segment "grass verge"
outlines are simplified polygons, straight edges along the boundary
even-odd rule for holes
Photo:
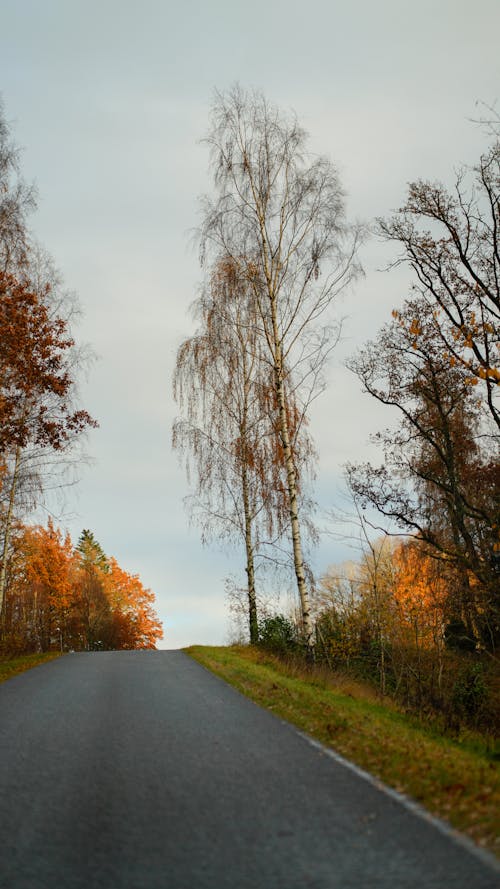
[[[53,652],[29,654],[12,657],[0,656],[0,683],[16,675],[60,656],[60,652]]]
[[[256,702],[338,752],[387,784],[421,803],[425,808],[500,857],[500,776],[498,767],[488,756],[467,748],[420,725],[394,707],[372,699],[368,691],[352,682],[337,687],[333,678],[298,671],[262,650],[239,646],[223,647],[191,646],[185,652]]]

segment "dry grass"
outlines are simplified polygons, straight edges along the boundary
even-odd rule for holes
[[[497,765],[487,755],[427,729],[397,710],[395,705],[380,702],[372,689],[347,677],[336,676],[320,671],[309,672],[297,664],[286,664],[262,650],[246,647],[219,648],[195,646],[187,649],[187,653],[258,703],[274,712],[398,790],[418,801],[434,814],[444,819],[483,846],[500,855],[500,777]]]

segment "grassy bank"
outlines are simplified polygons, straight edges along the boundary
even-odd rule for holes
[[[193,647],[186,649],[187,653],[256,702],[282,717],[398,790],[412,797],[432,812],[500,856],[500,776],[498,766],[487,754],[428,730],[389,704],[381,704],[370,690],[350,680],[312,673],[289,666],[262,650],[243,647]]]
[[[0,683],[16,675],[60,656],[60,652],[50,652],[30,654],[13,657],[0,656]]]

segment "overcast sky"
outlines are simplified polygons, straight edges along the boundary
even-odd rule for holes
[[[189,231],[197,224],[197,196],[210,189],[206,149],[202,144],[214,88],[225,90],[235,82],[262,89],[270,101],[295,112],[310,135],[311,150],[330,156],[348,193],[348,215],[369,221],[403,204],[407,182],[419,177],[450,182],[459,163],[474,163],[487,142],[482,131],[468,121],[477,114],[476,100],[491,104],[500,97],[499,0],[378,0],[312,0],[295,6],[288,0],[186,0],[181,4],[150,0],[4,0],[0,5],[0,91],[16,140],[23,148],[24,177],[37,183],[41,203],[32,227],[54,257],[68,287],[77,291],[84,313],[78,337],[91,343],[99,357],[82,389],[83,404],[101,423],[88,442],[93,465],[83,470],[79,487],[68,492],[63,524],[77,538],[82,528],[91,528],[104,549],[155,591],[166,634],[162,647],[225,642],[228,630],[223,577],[240,568],[243,556],[201,547],[197,530],[189,528],[182,503],[188,486],[170,446],[170,428],[175,412],[170,379],[178,344],[193,331],[187,311],[201,281],[196,252],[190,247]],[[380,272],[390,255],[387,245],[372,242],[362,254],[367,277],[343,299],[344,339],[330,366],[331,388],[316,405],[311,428],[321,456],[315,496],[325,509],[338,503],[343,463],[372,453],[367,436],[388,421],[341,365],[346,355],[377,330],[408,290],[405,274]],[[313,560],[317,572],[350,555],[345,545],[325,538]]]

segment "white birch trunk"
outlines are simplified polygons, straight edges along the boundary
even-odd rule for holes
[[[18,445],[16,449],[13,473],[9,495],[9,499],[7,511],[4,524],[4,536],[0,566],[0,615],[3,615],[7,573],[8,552],[15,500],[15,498],[20,469],[21,447]]]

